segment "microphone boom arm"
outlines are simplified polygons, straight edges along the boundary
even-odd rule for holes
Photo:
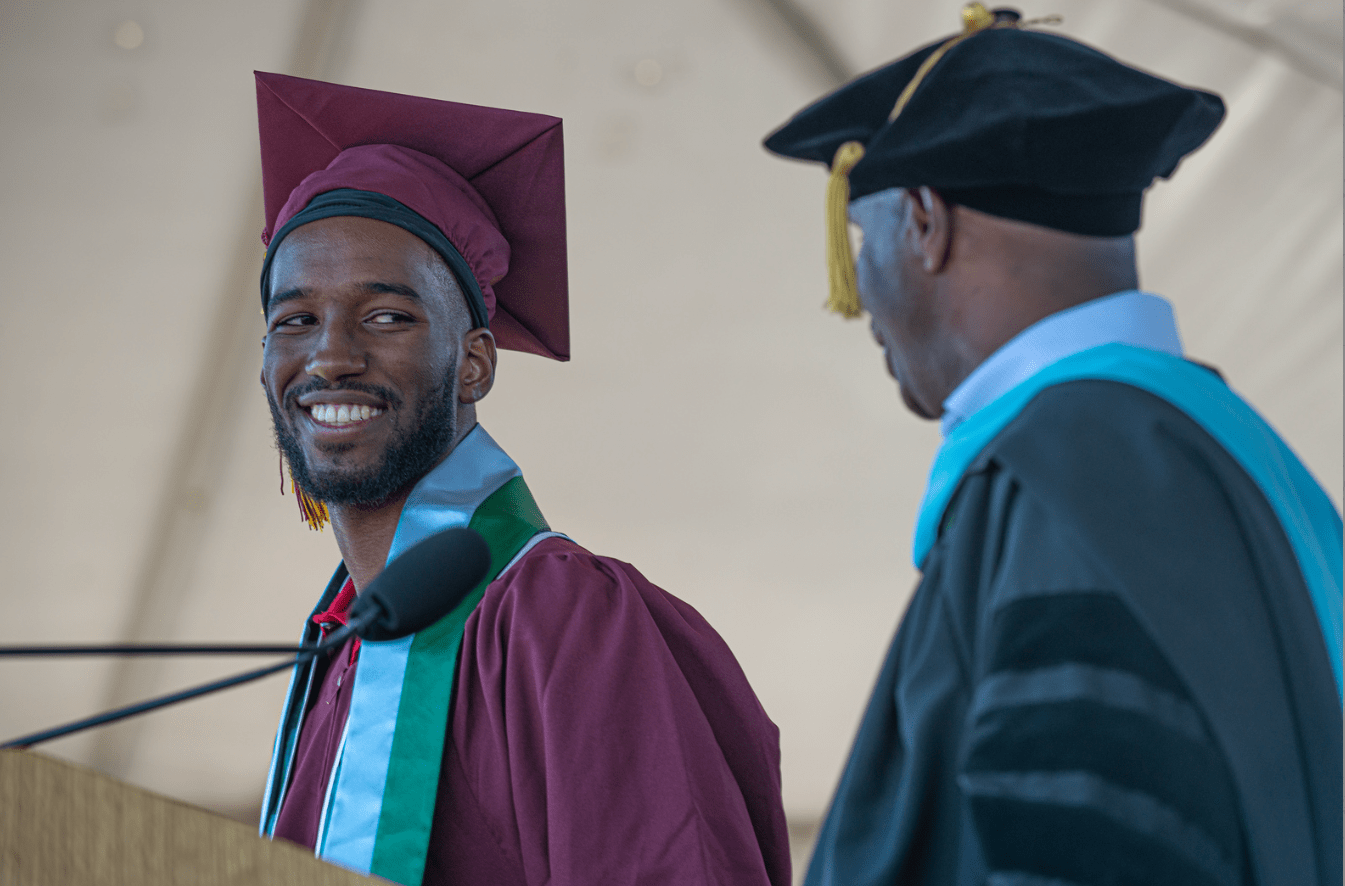
[[[492,560],[486,540],[469,527],[451,527],[422,540],[390,562],[351,604],[347,624],[313,647],[219,646],[197,646],[126,644],[120,647],[13,647],[0,650],[3,655],[97,654],[111,648],[120,648],[126,654],[166,655],[193,652],[224,654],[254,654],[271,650],[296,655],[291,659],[155,699],[137,703],[0,744],[0,749],[23,748],[95,726],[103,725],[257,679],[303,663],[357,635],[371,641],[391,640],[412,634],[438,621],[460,603],[485,577]],[[444,570],[444,563],[455,563],[456,569]]]
[[[352,616],[350,621],[319,643],[311,647],[279,647],[282,652],[300,651],[291,659],[164,696],[115,709],[90,717],[13,739],[0,745],[0,749],[24,749],[40,743],[89,728],[104,725],[213,692],[250,682],[310,660],[319,654],[339,645],[381,614],[381,609],[373,607],[362,616]]]
[[[59,645],[13,646],[0,647],[0,657],[35,656],[129,655],[165,656],[178,655],[254,655],[299,654],[307,650],[303,646],[275,644],[110,644],[106,645]]]

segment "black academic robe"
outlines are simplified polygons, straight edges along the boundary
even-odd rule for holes
[[[1301,886],[1342,883],[1341,706],[1321,630],[1290,543],[1263,494],[1235,459],[1181,411],[1145,391],[1114,381],[1067,382],[1044,390],[985,448],[961,480],[923,567],[923,576],[884,664],[807,874],[810,886],[881,884],[983,884],[1035,886],[1142,884]]]

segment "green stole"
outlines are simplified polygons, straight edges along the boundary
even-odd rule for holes
[[[326,860],[410,886],[419,886],[423,876],[465,622],[490,584],[547,526],[516,465],[478,425],[439,466],[418,483],[404,507],[388,561],[424,538],[450,526],[467,525],[482,534],[491,552],[491,564],[486,576],[454,610],[431,627],[403,640],[362,643],[349,713],[324,804],[315,851]],[[276,744],[262,818],[263,834],[271,834],[287,786],[307,697],[315,690],[312,667],[294,676]]]

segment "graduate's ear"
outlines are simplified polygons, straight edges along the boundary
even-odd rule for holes
[[[907,235],[911,238],[911,245],[919,256],[923,270],[928,274],[940,274],[946,267],[951,253],[953,217],[950,207],[938,193],[929,187],[924,186],[906,190],[909,206]]]
[[[487,328],[482,327],[468,331],[463,338],[458,370],[458,398],[461,403],[473,404],[484,398],[492,388],[497,357],[496,346],[493,336]]]

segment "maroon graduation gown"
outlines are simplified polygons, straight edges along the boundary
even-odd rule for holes
[[[564,538],[542,541],[490,587],[467,621],[439,784],[424,883],[475,886],[615,884],[789,884],[790,864],[780,781],[778,730],[769,720],[726,644],[693,608],[649,583],[629,564],[591,554]],[[301,729],[292,782],[277,820],[275,835],[313,847],[322,800],[349,707],[355,666],[348,646],[331,657]]]

